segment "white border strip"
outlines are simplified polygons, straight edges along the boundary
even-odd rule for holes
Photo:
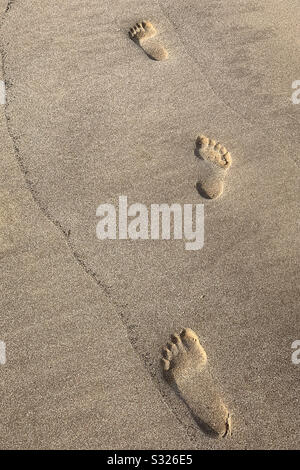
[[[4,341],[0,341],[0,365],[2,365],[6,364],[6,345]]]
[[[0,80],[0,104],[5,105],[6,103],[6,95],[5,84],[3,80]]]

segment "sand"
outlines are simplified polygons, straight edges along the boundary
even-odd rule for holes
[[[2,10],[0,38],[3,77],[6,83],[7,103],[1,106],[1,291],[1,338],[7,344],[7,364],[0,367],[2,394],[0,448],[163,448],[170,449],[299,448],[299,367],[291,362],[292,343],[299,338],[299,107],[291,102],[292,83],[299,78],[298,64],[300,11],[298,2],[270,1],[190,1],[186,7],[178,0],[155,1],[118,0],[111,2],[69,0],[62,2],[19,0],[0,3]],[[212,439],[200,429],[188,409],[164,379],[160,362],[161,350],[171,333],[185,327],[194,330],[207,354],[215,386],[232,416],[232,437]],[[103,203],[117,204],[120,195],[126,195],[130,203],[205,204],[205,242],[201,251],[185,251],[182,240],[170,241],[97,240],[97,207]],[[199,193],[199,159],[194,150],[198,135],[206,135],[231,151],[232,164],[217,199],[205,199]],[[158,34],[151,38],[168,54],[167,60],[150,60],[146,43],[139,46],[127,34],[134,24],[150,21]]]

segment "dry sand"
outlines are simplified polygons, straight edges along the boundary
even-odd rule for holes
[[[0,370],[2,392],[0,448],[283,448],[299,448],[299,367],[291,363],[291,343],[299,338],[299,134],[300,106],[291,104],[292,82],[299,78],[299,2],[271,1],[189,1],[187,6],[178,0],[60,1],[17,0],[8,4],[2,1],[1,50],[8,105],[2,106],[0,131],[1,139],[1,340],[6,340],[8,361]],[[200,431],[188,410],[164,380],[159,361],[162,347],[171,333],[185,326],[194,329],[206,351],[216,385],[233,417],[232,437],[216,441]],[[95,234],[97,206],[102,203],[117,204],[119,195],[126,195],[130,203],[205,203],[205,245],[201,251],[187,252],[182,241],[98,241]],[[221,198],[209,201],[201,197],[197,190],[199,160],[195,155],[195,140],[200,133],[221,142],[233,155]],[[160,47],[168,51],[168,60],[154,61],[128,35],[129,28],[143,20],[151,20],[158,33]]]

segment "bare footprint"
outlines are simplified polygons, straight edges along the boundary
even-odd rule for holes
[[[156,39],[152,39],[158,34],[156,30],[152,23],[148,21],[142,21],[141,23],[137,23],[134,27],[130,29],[129,34],[130,38],[138,44],[145,52],[151,59],[159,61],[166,60],[168,57],[168,52]]]
[[[186,404],[199,427],[208,434],[214,437],[224,437],[231,433],[231,421],[229,413],[215,388],[213,380],[208,372],[207,363],[207,355],[196,334],[193,330],[186,328],[181,331],[180,335],[176,334],[171,336],[171,340],[163,350],[162,364],[165,378],[175,391]]]
[[[224,185],[224,179],[228,169],[231,165],[232,161],[231,155],[224,146],[214,140],[201,135],[196,138],[196,148],[195,153],[199,160],[200,167],[199,170],[199,180],[197,184],[197,189],[200,194],[205,197],[211,199],[217,198],[223,193]]]

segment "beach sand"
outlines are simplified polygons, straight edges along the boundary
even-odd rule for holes
[[[0,3],[2,14],[0,37],[2,77],[6,84],[7,104],[1,106],[1,299],[0,334],[7,347],[7,364],[0,366],[2,394],[0,448],[120,448],[208,449],[299,448],[299,418],[300,366],[291,363],[292,343],[299,338],[299,132],[300,106],[291,103],[292,83],[299,78],[299,33],[300,8],[297,2],[249,1],[173,1],[117,0],[113,2],[72,0],[57,2],[29,0]],[[160,360],[161,350],[171,335],[185,327],[193,329],[206,353],[212,379],[232,418],[232,436],[215,440],[200,429],[185,403],[179,399],[163,376]],[[182,240],[98,240],[96,236],[96,210],[100,203],[118,204],[119,195],[127,196],[129,204],[204,204],[205,238],[201,251],[186,251]],[[225,176],[213,166],[201,186],[212,187],[216,199],[203,198],[199,188],[204,162],[197,157],[197,136],[206,136],[230,151],[232,163]],[[152,43],[133,41],[128,32],[137,22],[151,21],[157,31]]]

